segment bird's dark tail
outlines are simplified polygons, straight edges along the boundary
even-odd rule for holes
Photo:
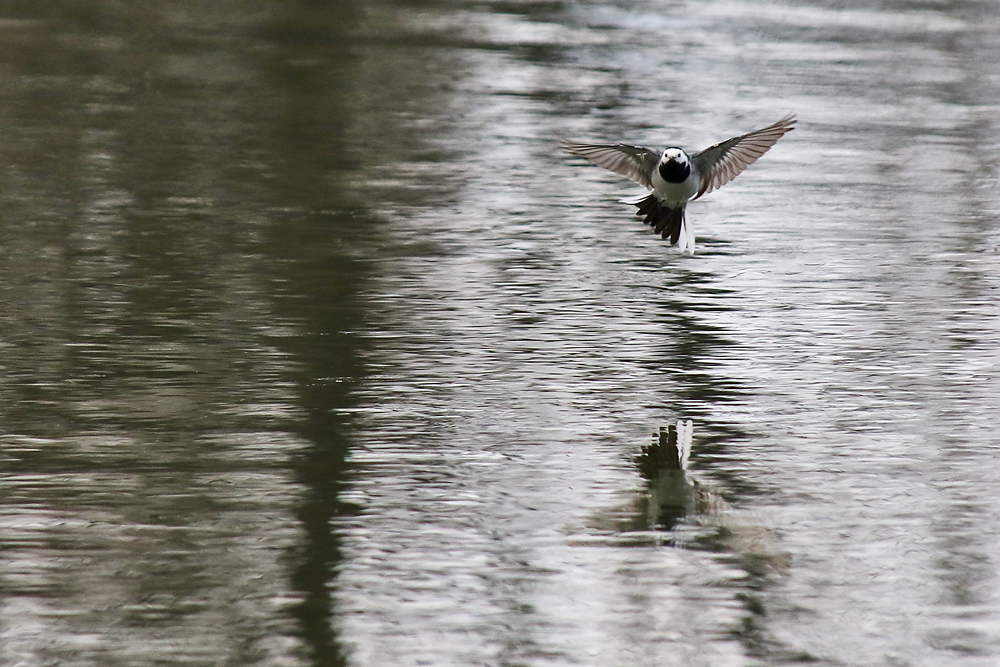
[[[653,193],[632,204],[638,208],[636,215],[644,218],[644,223],[650,225],[656,233],[660,234],[663,239],[669,239],[672,245],[678,243],[685,216],[685,210],[683,205],[673,208],[658,200]]]

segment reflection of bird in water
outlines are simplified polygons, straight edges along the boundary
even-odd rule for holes
[[[680,420],[675,424],[660,428],[651,445],[644,447],[636,460],[640,473],[648,481],[649,503],[647,520],[652,527],[670,530],[694,508],[693,500],[696,486],[689,481],[686,474],[692,438],[692,421]]]
[[[728,183],[759,158],[786,133],[792,130],[796,121],[794,115],[789,115],[772,125],[728,139],[692,155],[677,147],[668,147],[660,151],[644,147],[624,144],[594,144],[563,142],[562,146],[567,151],[630,179],[653,191],[647,195],[627,202],[637,207],[637,214],[661,236],[691,254],[695,251],[695,234],[685,219],[685,210],[688,203]]]
[[[591,537],[595,531],[613,542],[668,544],[729,554],[737,559],[748,572],[765,573],[781,572],[789,567],[788,554],[781,550],[777,534],[765,525],[758,513],[735,508],[724,499],[716,483],[688,467],[694,426],[690,420],[680,420],[674,424],[661,427],[650,445],[643,447],[635,462],[642,477],[647,481],[645,489],[624,504],[606,508],[590,516],[587,524]]]
[[[651,445],[642,448],[642,453],[634,459],[641,475],[648,482],[643,493],[633,497],[626,504],[606,508],[590,517],[588,527],[603,533],[618,534],[644,533],[658,543],[662,542],[664,537],[675,538],[664,534],[678,524],[691,512],[697,511],[695,500],[699,485],[689,480],[686,474],[692,439],[692,421],[680,420],[675,424],[660,428]],[[655,535],[648,532],[655,531]]]
[[[698,538],[697,543],[712,550],[733,553],[749,571],[782,571],[788,567],[788,554],[780,550],[776,534],[751,513],[737,509],[727,502],[711,482],[688,470],[688,462],[693,434],[693,426],[690,420],[679,420],[676,424],[660,428],[651,445],[644,447],[636,462],[642,476],[648,480],[649,505],[647,519],[651,527],[670,530],[682,523],[714,527],[716,532],[709,538]],[[677,546],[685,546],[676,537],[673,543]]]
[[[677,424],[672,424],[660,428],[651,445],[643,448],[641,455],[637,457],[636,462],[643,476],[649,479],[654,479],[664,470],[687,471],[693,432],[693,425],[691,420],[678,420]]]
[[[688,466],[693,434],[692,420],[678,420],[676,424],[661,427],[650,445],[643,448],[636,461],[641,475],[648,480],[649,504],[648,519],[651,526],[661,529],[670,529],[687,516],[714,516],[731,509],[724,499],[707,484],[688,472]]]

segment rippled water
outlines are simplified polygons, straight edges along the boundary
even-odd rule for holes
[[[995,426],[1000,394],[1000,18],[991,2],[521,2],[165,3],[145,9],[94,0],[3,8],[0,137],[0,665],[904,665],[993,666],[1000,657],[1000,437]],[[701,147],[773,121],[794,110],[800,126],[737,180],[688,209],[700,239],[693,258],[667,247],[616,200],[637,191],[620,178],[557,152],[559,138]],[[678,471],[675,444],[691,444],[688,472]]]

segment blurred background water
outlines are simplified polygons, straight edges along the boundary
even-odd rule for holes
[[[54,0],[0,6],[0,665],[821,665],[994,666],[1000,659],[1000,224],[1000,17],[992,0],[774,1],[284,0],[136,3]],[[559,138],[702,147],[792,113],[800,126],[736,181],[689,208],[701,245],[693,258],[667,247],[616,200],[637,191],[621,178],[558,153]],[[674,440],[691,441],[690,472],[676,471]]]

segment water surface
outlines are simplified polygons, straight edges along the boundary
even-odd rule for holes
[[[472,2],[167,3],[141,10],[97,1],[4,9],[0,166],[0,665],[886,665],[994,665],[1000,656],[1000,469],[995,419],[1000,391],[1000,145],[998,137],[1000,23],[990,3]],[[700,239],[695,257],[678,254],[643,227],[617,199],[636,192],[626,181],[557,152],[559,138],[701,147],[771,122],[794,110],[800,126],[740,178],[688,209]],[[671,446],[690,438],[689,472],[677,472]]]

